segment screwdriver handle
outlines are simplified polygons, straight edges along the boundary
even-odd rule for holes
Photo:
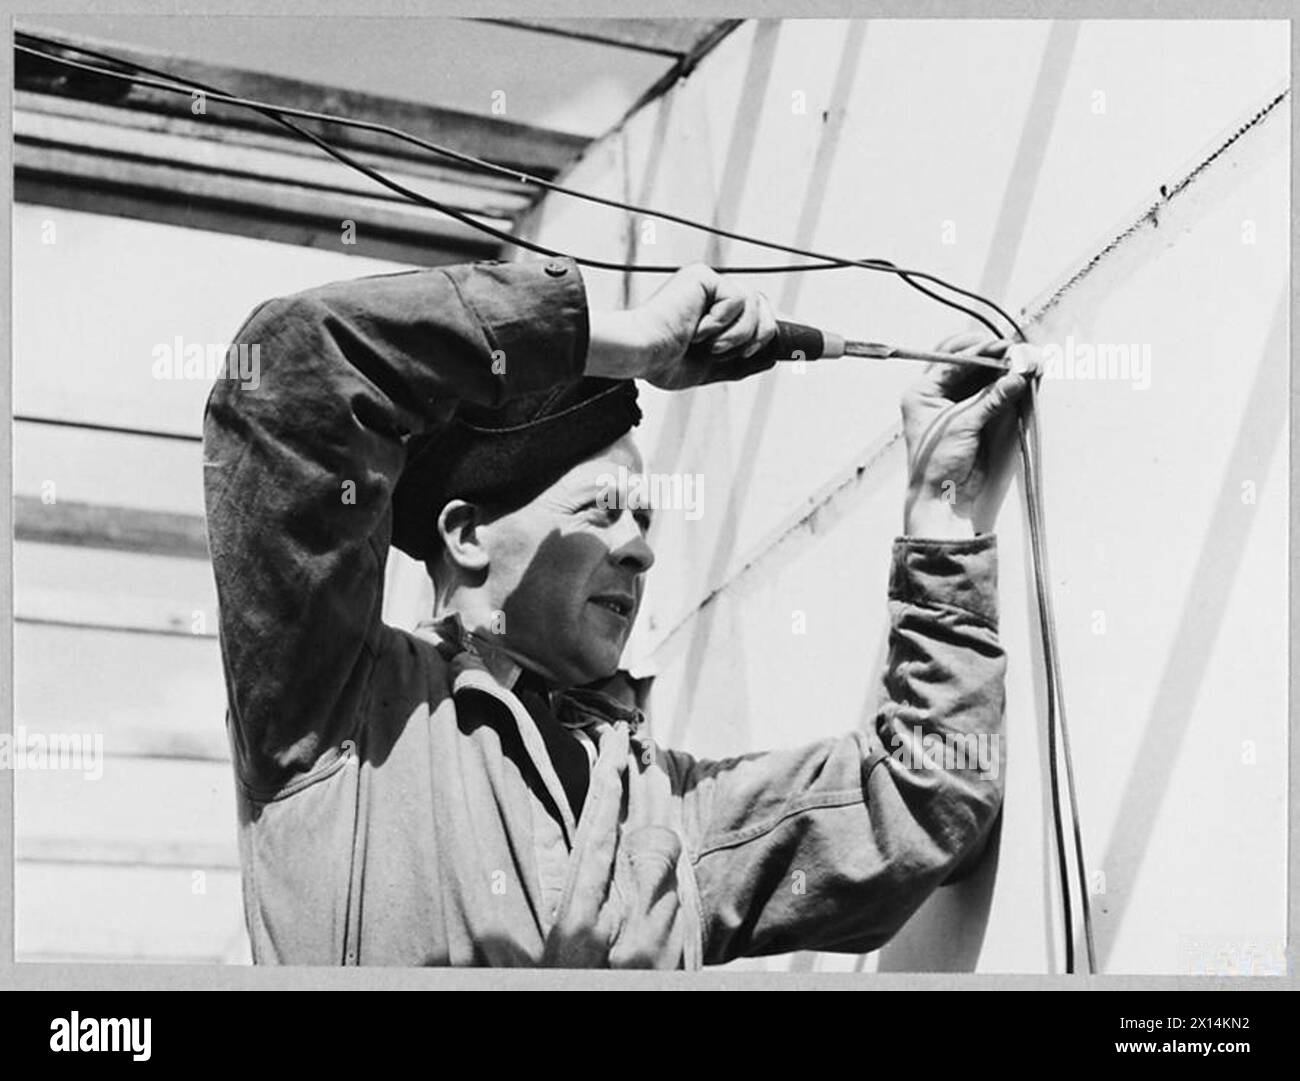
[[[844,355],[844,340],[839,336],[805,324],[783,320],[778,320],[776,336],[754,357],[777,361],[808,361]]]
[[[752,366],[754,370],[762,370],[776,362],[809,361],[827,357],[843,357],[845,350],[844,338],[808,325],[778,319],[776,334],[762,349],[745,361],[747,367]],[[707,356],[710,346],[706,343],[691,348],[687,355]]]

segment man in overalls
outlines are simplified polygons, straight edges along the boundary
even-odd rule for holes
[[[649,302],[627,312],[590,312],[578,267],[561,259],[437,268],[333,284],[260,305],[235,342],[261,347],[258,386],[219,380],[206,409],[204,458],[209,537],[218,590],[247,923],[257,963],[687,968],[787,950],[871,951],[886,941],[934,889],[973,863],[1000,808],[1004,655],[998,641],[994,517],[1005,493],[1015,409],[1027,377],[944,365],[927,372],[902,406],[910,472],[903,535],[894,543],[888,600],[891,624],[883,704],[861,728],[796,749],[709,761],[657,746],[618,666],[654,556],[646,540],[647,511],[623,509],[607,492],[607,477],[643,469],[629,432],[639,419],[634,379],[674,390],[754,374],[773,365],[754,356],[776,328],[767,300],[700,266],[679,271]],[[430,621],[410,633],[382,623],[382,586],[390,543],[427,564],[437,605]],[[953,764],[923,750],[953,738],[985,741],[995,758]],[[973,335],[948,347],[980,348]]]

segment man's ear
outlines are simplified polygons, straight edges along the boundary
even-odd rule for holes
[[[438,517],[437,528],[447,556],[453,564],[467,571],[477,572],[487,569],[489,560],[480,529],[486,523],[481,506],[460,500],[451,500],[444,506]]]

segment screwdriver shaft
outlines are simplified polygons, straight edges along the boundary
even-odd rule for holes
[[[971,364],[1004,371],[1010,369],[1010,362],[1003,358],[995,358],[969,354],[958,354],[912,349],[881,344],[849,340],[844,340],[844,355],[877,359],[900,359],[930,362]]]

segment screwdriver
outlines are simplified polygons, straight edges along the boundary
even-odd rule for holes
[[[827,359],[847,356],[875,359],[897,359],[974,365],[1005,371],[1013,367],[1010,359],[913,349],[885,344],[847,339],[840,335],[796,322],[778,320],[776,336],[753,357],[749,358],[751,362],[766,360],[789,361]],[[1017,343],[1004,342],[1008,347],[1017,348]]]

